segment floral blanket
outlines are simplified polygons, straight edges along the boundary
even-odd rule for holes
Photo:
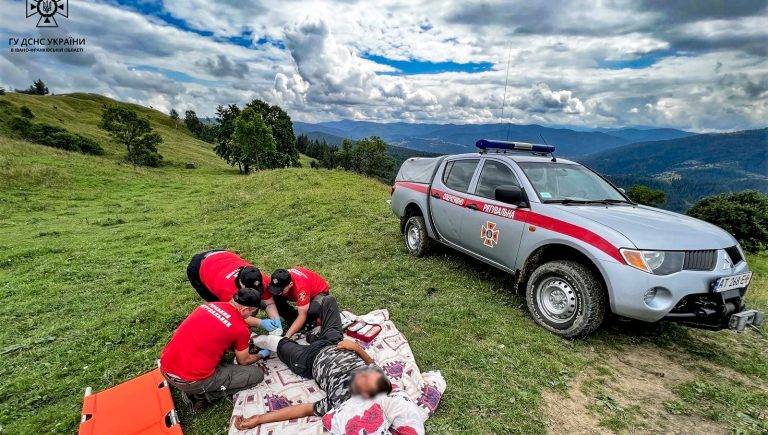
[[[369,323],[379,322],[383,329],[370,344],[358,341],[387,374],[393,385],[393,396],[398,406],[382,405],[382,409],[389,412],[385,417],[388,422],[406,421],[417,415],[424,421],[436,410],[447,384],[439,371],[421,372],[417,365],[407,340],[389,319],[388,310],[376,310],[362,317]],[[234,396],[233,417],[230,422],[229,434],[267,435],[290,434],[313,435],[325,433],[323,418],[309,417],[264,425],[247,431],[238,431],[232,423],[236,415],[250,416],[282,408],[286,406],[317,401],[326,395],[313,380],[303,379],[292,372],[278,359],[274,357],[259,363],[265,374],[264,381],[251,389],[242,391]],[[345,422],[338,421],[341,415],[354,414],[354,403],[330,413],[336,417],[326,417],[326,429],[335,432],[339,425],[345,426]],[[357,318],[350,313],[344,312],[346,318]],[[394,432],[399,428],[394,426],[387,429]]]

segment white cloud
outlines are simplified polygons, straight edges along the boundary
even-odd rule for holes
[[[198,0],[163,0],[164,13],[185,21],[191,30],[107,1],[73,2],[69,19],[62,20],[60,29],[38,31],[25,17],[19,2],[0,0],[1,10],[17,12],[0,15],[0,36],[74,35],[89,39],[83,56],[0,54],[1,80],[6,88],[25,87],[36,77],[42,77],[56,92],[93,91],[167,110],[196,109],[201,116],[211,116],[217,104],[244,103],[255,97],[285,106],[294,119],[312,121],[342,118],[436,122],[500,122],[507,56],[511,52],[505,117],[521,123],[531,122],[593,126],[651,124],[702,130],[724,130],[764,126],[768,113],[768,61],[765,54],[765,0],[754,0],[749,6],[724,8],[647,0],[529,2],[521,0],[471,0],[463,1],[389,0],[376,3],[341,0],[256,0],[213,2]],[[395,68],[365,59],[368,54],[401,61],[438,62],[491,62],[494,67],[484,72],[457,71],[401,76]],[[273,41],[243,48],[225,38],[245,36]],[[646,64],[624,69],[600,68],[605,63]]]

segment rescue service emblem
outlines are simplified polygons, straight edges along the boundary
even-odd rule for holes
[[[499,241],[499,231],[495,222],[487,221],[481,228],[481,233],[480,235],[483,240],[483,244],[488,247],[493,248]]]

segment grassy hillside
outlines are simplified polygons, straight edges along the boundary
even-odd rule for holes
[[[97,141],[105,148],[108,157],[119,159],[125,155],[125,148],[111,142],[107,133],[97,127],[104,105],[117,104],[124,105],[148,117],[154,129],[160,133],[165,141],[158,147],[167,165],[182,166],[188,162],[194,162],[203,168],[212,169],[226,168],[226,163],[213,152],[212,145],[194,138],[182,123],[176,124],[166,115],[161,112],[138,105],[119,102],[100,95],[80,93],[49,96],[44,97],[14,93],[9,93],[0,97],[0,123],[13,114],[17,114],[18,110],[21,106],[28,106],[36,117],[32,120],[65,128],[74,133],[78,133]]]
[[[564,431],[558,416],[570,415],[569,421],[593,424],[584,431],[674,430],[675,424],[747,432],[767,431],[768,395],[768,341],[756,333],[704,332],[674,326],[650,327],[632,323],[612,323],[587,341],[564,341],[542,330],[527,316],[523,299],[511,292],[509,276],[446,249],[422,260],[406,255],[396,221],[387,205],[388,187],[371,179],[340,171],[285,169],[240,176],[211,160],[200,160],[201,170],[187,170],[172,166],[155,169],[132,168],[113,158],[77,154],[0,137],[0,324],[0,426],[9,433],[74,432],[78,424],[83,388],[104,389],[150,369],[176,326],[200,301],[184,277],[187,262],[194,253],[217,246],[236,250],[266,270],[299,264],[314,268],[327,276],[342,307],[360,313],[385,306],[410,341],[421,368],[442,370],[448,382],[445,399],[427,427],[434,432],[490,433]],[[191,415],[180,405],[185,434],[224,433],[231,410],[230,403],[222,402],[201,414]],[[749,296],[750,304],[768,309],[768,254],[749,258],[757,274]],[[171,126],[162,133],[181,141],[163,154],[183,163],[187,144],[203,157],[208,151],[204,144],[175,135]],[[628,363],[648,379],[641,391],[624,392]],[[91,124],[79,123],[82,134],[100,134]]]

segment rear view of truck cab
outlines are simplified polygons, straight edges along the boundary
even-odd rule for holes
[[[752,278],[743,253],[733,237],[718,227],[680,214],[636,204],[600,175],[575,162],[553,157],[554,147],[527,143],[479,140],[480,152],[431,158],[412,158],[405,162],[397,175],[390,204],[399,219],[406,249],[414,256],[426,255],[434,243],[441,243],[512,274],[519,288],[524,291],[529,311],[539,325],[563,337],[581,337],[597,329],[608,314],[650,322],[665,320],[711,329],[758,327],[763,321],[763,313],[746,309],[743,299]]]

